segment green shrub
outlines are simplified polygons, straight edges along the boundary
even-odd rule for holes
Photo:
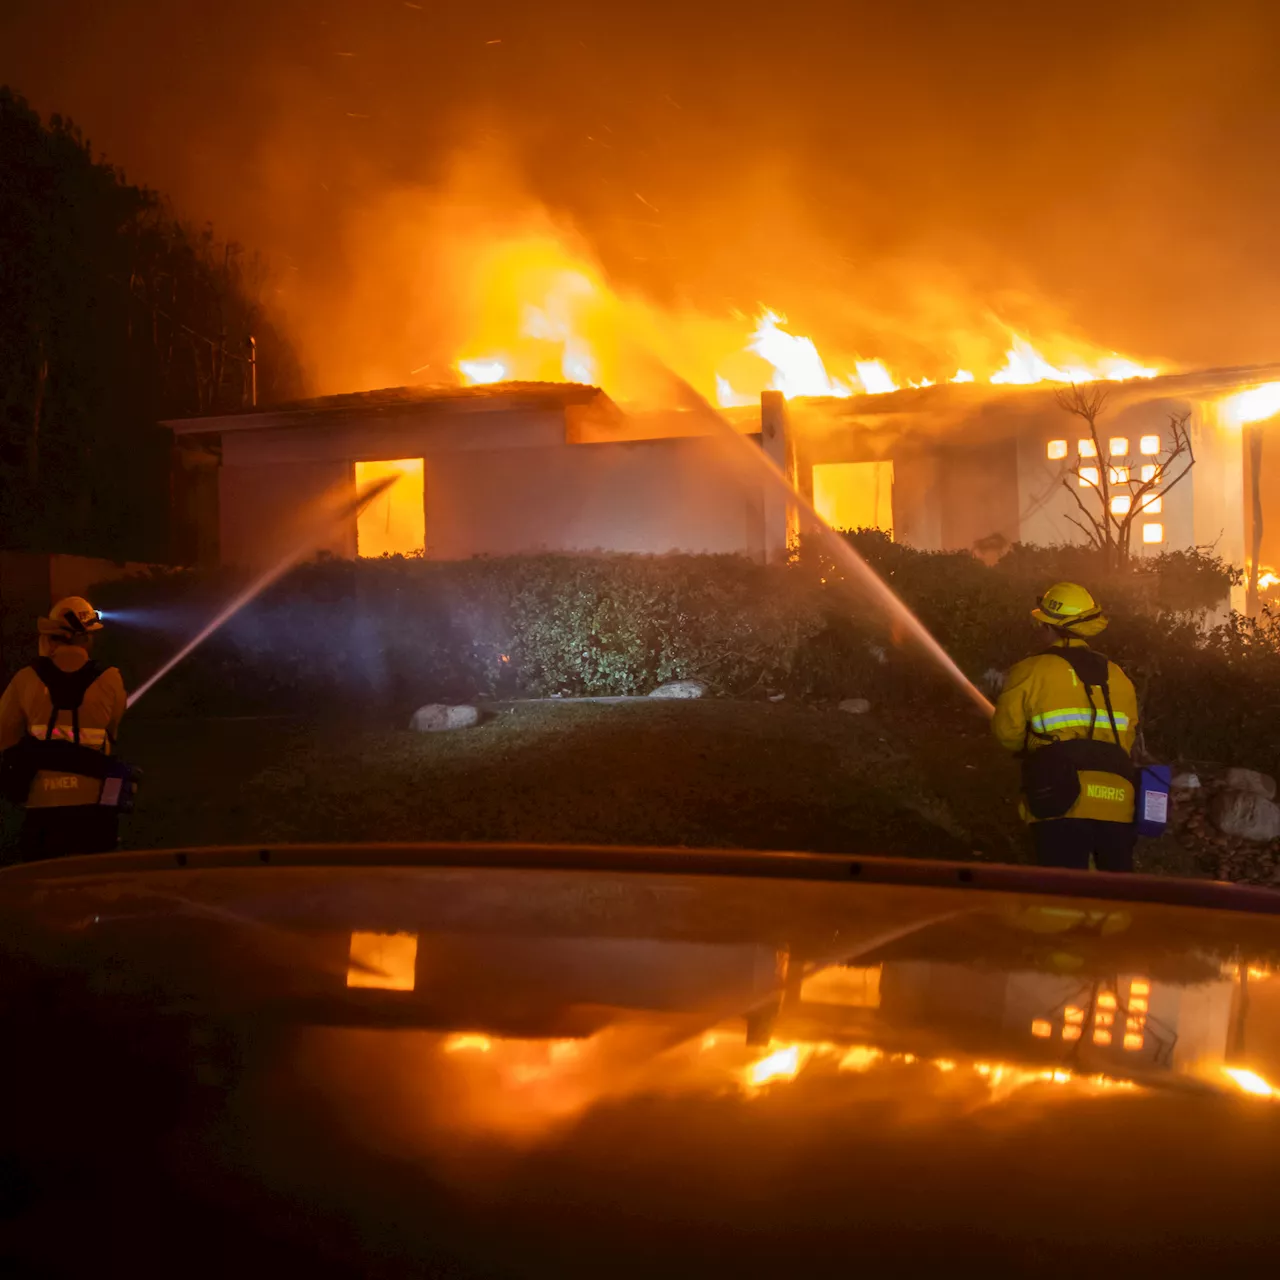
[[[659,682],[690,676],[705,680],[720,694],[743,695],[754,689],[812,685],[799,667],[800,654],[827,624],[821,593],[797,574],[730,556],[628,556],[540,555],[443,563],[397,557],[355,563],[327,559],[300,566],[243,609],[158,687],[147,703],[159,713],[295,711],[327,706],[381,710],[476,696],[585,696],[646,693]],[[106,585],[98,593],[102,606],[120,619],[103,654],[120,663],[131,685],[155,668],[236,592],[236,583],[220,573],[168,573]]]
[[[810,700],[862,695],[904,707],[955,704],[959,696],[898,623],[875,603],[852,559],[830,540],[804,543],[787,566],[764,566],[736,556],[538,555],[446,563],[397,557],[355,562],[325,559],[300,566],[247,605],[140,704],[151,714],[351,713],[354,709],[402,720],[421,702],[491,697],[643,694],[666,680],[696,676],[727,697],[778,691]],[[1138,686],[1149,747],[1168,758],[1219,759],[1273,767],[1272,724],[1280,681],[1280,623],[1235,619],[1214,628],[1207,620],[1233,582],[1233,571],[1212,555],[1174,552],[1105,575],[1088,549],[1015,547],[993,567],[965,553],[923,553],[865,529],[847,535],[848,542],[916,614],[973,680],[1006,668],[1042,643],[1028,616],[1037,596],[1057,579],[1081,579],[1100,597],[1113,622],[1100,646],[1125,668]],[[106,585],[94,597],[120,620],[104,639],[103,656],[120,664],[133,688],[231,599],[240,584],[225,571],[165,573]]]
[[[1090,548],[1015,546],[991,568],[966,553],[927,553],[896,544],[877,530],[859,530],[844,535],[855,549],[887,581],[970,676],[977,679],[991,667],[1002,671],[1042,643],[1028,616],[1037,597],[1055,581],[1076,580],[1086,584],[1103,605],[1112,623],[1096,645],[1121,665],[1137,686],[1148,748],[1167,759],[1250,762],[1270,770],[1278,764],[1273,724],[1280,687],[1280,622],[1253,622],[1227,612],[1230,589],[1241,575],[1211,551],[1168,552],[1108,570]],[[835,559],[829,543],[802,545],[797,563],[843,584],[855,599],[866,599]],[[942,686],[916,664],[909,679],[913,689],[937,697]]]

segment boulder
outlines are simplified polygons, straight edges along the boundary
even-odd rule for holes
[[[1280,808],[1270,799],[1251,791],[1223,791],[1215,798],[1212,808],[1212,819],[1217,830],[1227,835],[1255,842],[1268,842],[1280,837]]]
[[[1202,784],[1197,774],[1192,771],[1184,771],[1173,776],[1171,780],[1171,789],[1184,791],[1200,789]]]
[[[838,710],[851,714],[867,714],[871,709],[871,702],[864,698],[849,698],[841,701],[838,705]]]
[[[421,732],[437,732],[472,727],[478,724],[480,719],[480,711],[473,705],[464,705],[428,704],[419,708],[414,714],[410,723],[410,730]]]
[[[662,699],[693,699],[705,697],[708,687],[701,681],[689,679],[669,682],[659,686],[650,693],[648,697]]]
[[[1276,799],[1277,785],[1275,778],[1253,770],[1242,768],[1228,768],[1224,780],[1224,785],[1228,790],[1253,793],[1269,800]]]

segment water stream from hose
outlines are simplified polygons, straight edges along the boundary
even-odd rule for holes
[[[757,445],[739,430],[689,384],[668,370],[684,396],[715,421],[726,438],[731,438],[735,446],[764,470],[770,484],[801,511],[818,533],[833,558],[884,613],[902,628],[975,706],[988,718],[994,714],[993,704],[964,673],[931,632],[851,544],[822,517],[811,502],[803,496],[761,444]],[[762,417],[762,434],[766,427]]]
[[[355,515],[398,480],[400,476],[392,474],[378,479],[355,496],[317,515],[308,533],[291,551],[249,583],[238,593],[186,644],[127,697],[127,706],[131,707],[181,662],[233,617],[296,564],[317,547],[330,527]]]

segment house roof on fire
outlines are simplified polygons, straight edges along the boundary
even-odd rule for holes
[[[841,398],[800,398],[789,401],[788,414],[799,431],[811,439],[855,438],[873,453],[916,440],[923,449],[940,439],[955,439],[960,431],[969,443],[1010,437],[1029,421],[1045,421],[1044,414],[1058,415],[1055,395],[1061,386],[1043,382],[1029,385],[943,384],[876,395]],[[1245,367],[1174,372],[1149,379],[1131,379],[1103,384],[1109,395],[1109,415],[1133,405],[1173,406],[1217,399],[1240,390],[1280,379],[1280,363]]]
[[[562,410],[576,406],[589,406],[607,414],[615,408],[600,388],[580,384],[525,382],[507,382],[498,384],[462,387],[407,386],[321,397],[246,408],[235,413],[168,420],[161,423],[180,436],[285,426],[303,426],[313,423],[407,415],[543,410]]]

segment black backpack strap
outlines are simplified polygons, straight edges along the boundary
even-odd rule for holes
[[[1111,725],[1114,741],[1119,744],[1120,738],[1112,705],[1109,692],[1109,682],[1105,682],[1101,687],[1107,712]]]
[[[1098,710],[1093,700],[1092,692],[1095,687],[1102,691],[1105,706],[1115,742],[1119,744],[1120,738],[1110,697],[1109,684],[1109,660],[1104,655],[1090,649],[1063,649],[1055,648],[1048,651],[1051,655],[1058,656],[1068,663],[1085,688],[1091,711],[1091,720],[1088,737],[1091,741],[1095,735]]]
[[[50,657],[41,657],[33,665],[33,669],[49,693],[52,705],[45,736],[46,741],[53,738],[59,713],[64,710],[71,714],[74,743],[80,744],[79,711],[89,687],[105,672],[99,663],[89,660],[74,672],[67,672],[58,667]]]

